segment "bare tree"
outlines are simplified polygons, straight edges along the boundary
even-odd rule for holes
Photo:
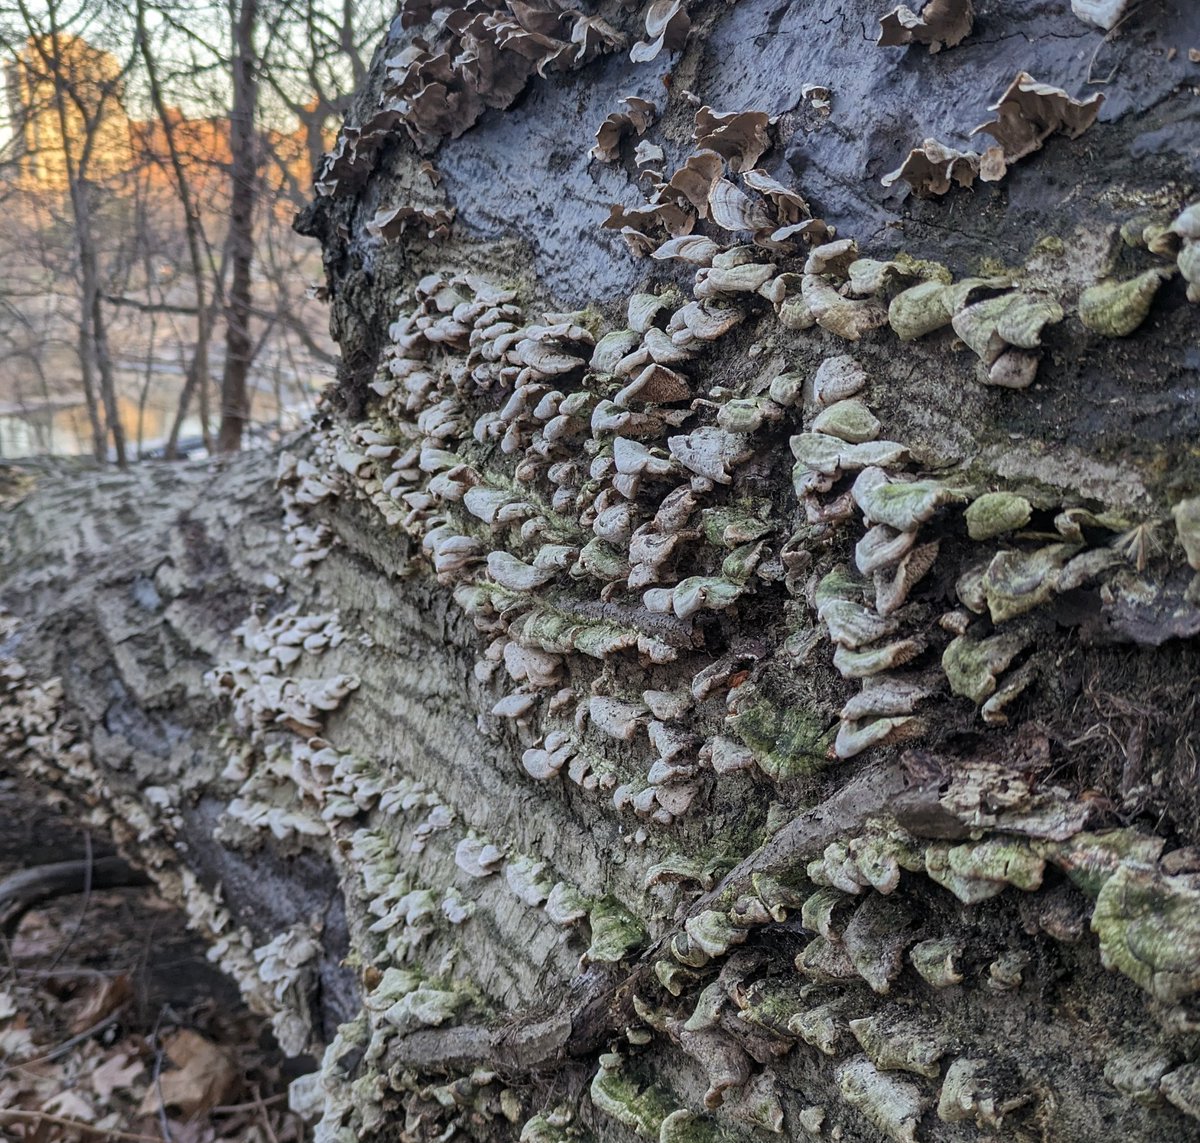
[[[177,116],[173,115],[164,98],[156,55],[153,49],[146,22],[146,0],[136,0],[137,42],[154,110],[161,128],[183,217],[194,296],[197,325],[195,344],[166,445],[166,455],[169,460],[176,455],[180,433],[194,393],[199,389],[201,406],[200,421],[205,448],[211,448],[207,396],[208,392],[209,350],[215,315],[215,306],[210,306],[207,280],[210,268],[204,256],[203,224],[191,185],[191,179],[181,153],[177,137]]]
[[[259,94],[259,57],[254,40],[259,29],[259,0],[229,0],[231,39],[232,96],[230,119],[231,182],[229,232],[231,275],[225,306],[225,357],[221,387],[221,417],[216,447],[224,452],[240,449],[248,417],[247,377],[252,359],[253,340],[250,327],[252,312],[252,264],[254,256],[254,220],[259,198],[259,175],[261,158],[257,125]]]
[[[121,403],[163,404],[148,381],[171,369],[179,336],[187,343],[183,376],[167,434],[166,453],[173,456],[194,408],[198,407],[201,438],[211,449],[210,378],[219,372],[223,448],[237,447],[251,414],[255,385],[289,403],[301,400],[315,370],[303,367],[269,378],[254,365],[261,347],[277,362],[291,355],[312,356],[327,373],[333,361],[318,307],[304,297],[305,286],[320,274],[318,254],[289,231],[290,212],[302,202],[317,157],[354,77],[364,74],[363,42],[377,34],[386,13],[341,22],[316,5],[150,4],[145,0],[89,0],[68,13],[61,0],[48,9],[19,0],[8,16],[5,47],[15,61],[29,55],[38,73],[9,98],[40,125],[53,116],[55,131],[15,131],[12,162],[33,177],[9,180],[12,195],[25,198],[42,224],[59,225],[51,193],[45,193],[46,172],[58,172],[74,259],[68,275],[47,263],[44,278],[63,305],[74,287],[78,317],[70,321],[78,360],[77,383],[88,407],[94,453],[104,455],[108,437],[123,455]],[[173,243],[176,233],[186,272],[168,298],[146,266],[144,241]],[[14,220],[1,224],[23,264],[41,246],[55,250],[51,235],[24,236]],[[87,39],[105,39],[99,22],[106,11],[108,27],[132,30],[120,60]],[[117,122],[129,129],[119,172],[103,160]],[[73,70],[50,49],[57,42],[89,58]],[[148,319],[169,313],[168,323]],[[128,353],[145,355],[139,366]]]
[[[395,8],[388,0],[339,0],[324,4],[318,0],[280,0],[273,13],[264,52],[263,75],[274,99],[302,126],[307,161],[302,169],[311,177],[328,148],[330,124],[339,123],[348,109],[352,95],[365,79],[370,57]],[[293,180],[286,189],[299,208],[307,203],[311,188]]]
[[[91,51],[64,19],[62,0],[47,0],[44,35],[26,0],[17,0],[28,33],[26,57],[40,69],[34,75],[35,82],[48,83],[61,141],[61,159],[72,212],[81,279],[79,354],[85,394],[98,382],[116,463],[123,468],[127,462],[125,438],[119,410],[104,307],[95,218],[101,188],[92,174],[99,151],[110,143],[106,129],[120,105],[122,89],[134,57],[130,55],[111,70],[88,66]],[[104,451],[100,440],[95,441],[98,451]],[[99,417],[93,414],[93,425],[98,427]]]

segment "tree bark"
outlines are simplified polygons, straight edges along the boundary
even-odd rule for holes
[[[634,66],[622,52],[523,84],[478,81],[496,109],[437,152],[438,186],[423,171],[432,115],[400,107],[383,61],[401,58],[403,30],[383,47],[303,226],[323,239],[342,377],[311,430],[278,453],[120,475],[35,469],[3,487],[0,751],[27,774],[70,794],[189,914],[290,1052],[325,1050],[320,1075],[293,1089],[324,1139],[752,1138],[1153,1140],[1190,1138],[1200,1105],[1194,1005],[1200,986],[1196,525],[1195,305],[1187,300],[1179,239],[1162,231],[1198,191],[1178,149],[1198,128],[1177,44],[1200,37],[1200,17],[1173,3],[1106,36],[1056,7],[981,8],[972,37],[933,56],[864,41],[878,13],[864,1],[779,10],[748,0],[733,9],[693,7],[693,34],[677,54]],[[630,136],[614,165],[583,161],[594,130],[627,94],[656,100],[669,175],[695,151],[688,90],[723,112],[761,108],[774,118],[760,164],[860,247],[779,252],[694,218],[723,253],[714,267],[634,257],[604,222],[611,202],[641,203]],[[1101,121],[1018,162],[1002,181],[920,202],[878,183],[926,135],[962,145],[1020,67],[1081,99],[1090,75],[1110,75]],[[1152,303],[1124,337],[1105,336],[1085,289],[1162,269]],[[958,321],[901,341],[906,288],[950,277],[988,280],[946,307]],[[1021,392],[984,383],[997,354],[1040,351],[1035,385]],[[390,241],[375,216],[398,205],[458,214],[440,245],[419,218]],[[715,134],[726,180],[750,193],[737,159],[764,124]],[[962,306],[1005,297],[1014,321],[980,342]],[[821,406],[859,366],[862,406]],[[1016,330],[1021,305],[1036,306],[1040,331]],[[641,26],[604,10],[633,39]]]
[[[229,233],[231,276],[225,307],[226,345],[221,394],[221,416],[217,442],[218,451],[229,452],[240,449],[249,414],[247,380],[254,349],[250,328],[252,305],[253,220],[258,196],[259,155],[257,138],[258,58],[253,40],[258,26],[258,0],[242,0],[230,4],[232,44],[233,100],[230,118],[232,164]]]

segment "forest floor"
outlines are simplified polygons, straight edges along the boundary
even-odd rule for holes
[[[0,933],[0,1139],[28,1143],[97,1142],[107,1139],[153,1143],[303,1143],[305,1125],[287,1107],[287,1084],[296,1074],[315,1069],[313,1061],[284,1061],[270,1035],[268,1022],[246,1009],[233,985],[206,959],[201,941],[187,930],[184,917],[146,885],[63,897],[28,912],[8,941]],[[43,859],[46,846],[44,834],[14,860],[14,830],[5,829],[0,851],[0,878]],[[63,842],[54,857],[76,857]],[[9,826],[8,815],[0,811],[0,827]]]

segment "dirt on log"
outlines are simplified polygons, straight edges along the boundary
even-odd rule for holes
[[[507,1],[449,9],[409,2],[398,16],[298,225],[322,240],[343,373],[311,430],[274,455],[113,475],[33,466],[8,476],[0,549],[0,749],[28,775],[68,793],[189,915],[290,1052],[325,1053],[292,1095],[323,1139],[625,1139],[1168,1140],[1195,1138],[1200,1106],[1200,800],[1197,763],[1200,606],[1200,206],[1200,15],[1191,3],[936,2],[886,21],[905,47],[876,45],[880,6],[862,0],[573,8]]]

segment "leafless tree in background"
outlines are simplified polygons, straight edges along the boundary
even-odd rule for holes
[[[27,90],[47,97],[50,107],[33,109],[33,114],[53,116],[58,136],[45,145],[56,148],[58,169],[50,177],[61,184],[70,205],[80,280],[78,331],[79,368],[93,434],[93,447],[98,460],[106,456],[109,436],[117,465],[126,465],[124,430],[117,410],[116,391],[101,291],[101,272],[96,231],[100,192],[95,165],[105,145],[104,132],[120,99],[132,57],[121,59],[107,52],[101,67],[99,57],[72,25],[88,26],[93,18],[115,19],[119,13],[99,4],[94,12],[66,11],[59,0],[48,0],[40,13],[23,0],[18,0],[16,11],[23,40],[20,59]],[[97,405],[97,382],[103,418]]]
[[[308,199],[311,173],[391,11],[385,0],[352,6],[339,0],[165,0],[83,0],[68,9],[62,0],[0,1],[0,50],[6,57],[8,138],[0,152],[0,191],[22,208],[0,220],[0,242],[8,270],[0,334],[11,347],[0,366],[0,407],[13,407],[35,390],[31,378],[50,377],[35,405],[47,418],[77,395],[87,408],[90,452],[125,463],[130,435],[139,446],[165,437],[164,456],[176,456],[192,433],[206,449],[237,450],[249,426],[278,419],[286,406],[306,401],[313,377],[331,373],[334,360],[320,309],[304,293],[319,272],[319,255],[290,232],[291,213]],[[68,329],[75,345],[70,361],[63,357],[63,337]]]
[[[205,245],[201,217],[177,138],[175,118],[165,102],[156,55],[147,30],[145,0],[136,0],[137,42],[155,115],[161,125],[172,177],[182,213],[194,294],[197,325],[195,343],[166,447],[166,455],[169,460],[176,456],[181,428],[194,394],[199,390],[201,428],[205,447],[210,448],[212,443],[209,433],[208,385],[200,382],[208,377],[208,350],[214,315],[209,308],[207,283],[208,269],[203,251]]]
[[[225,309],[225,358],[221,389],[221,417],[217,448],[224,452],[239,450],[248,417],[246,386],[252,351],[251,322],[252,292],[251,270],[254,254],[254,220],[259,178],[258,134],[255,129],[258,116],[259,87],[255,42],[260,13],[259,0],[229,0],[229,22],[231,30],[232,98],[230,121],[231,180],[229,239],[231,258],[231,281]]]

